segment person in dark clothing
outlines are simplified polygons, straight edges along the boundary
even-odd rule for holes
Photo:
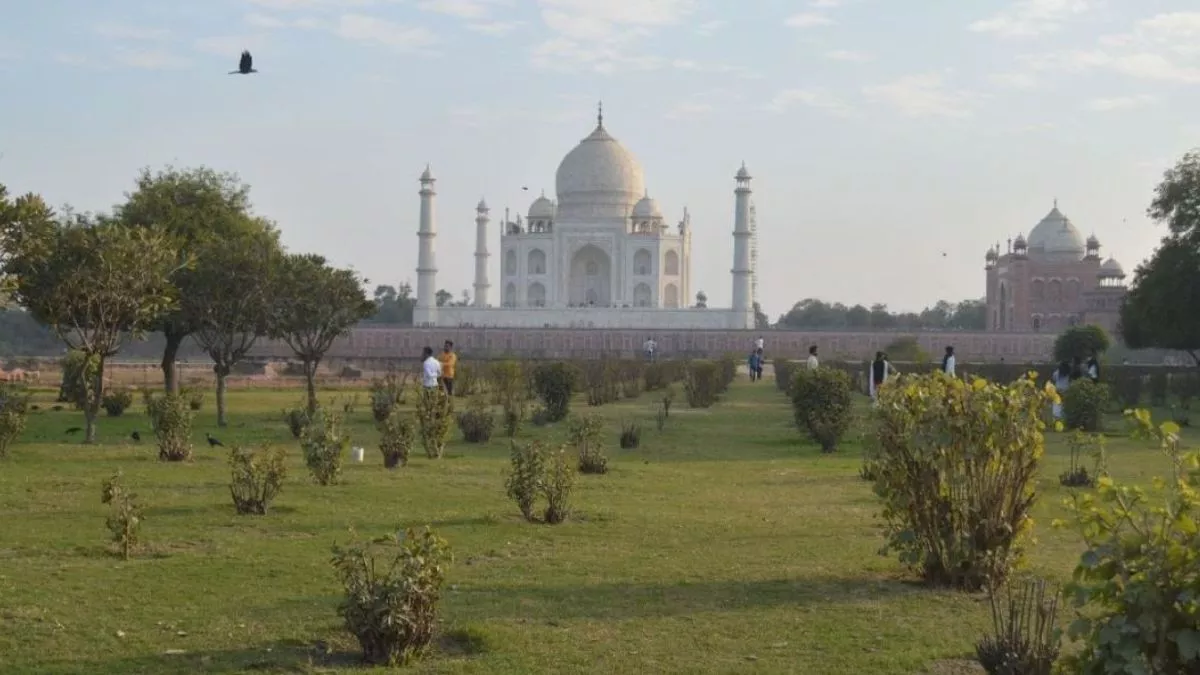
[[[748,361],[748,369],[751,382],[761,379],[761,355],[759,351],[755,350],[750,355]]]
[[[1097,351],[1093,350],[1092,354],[1086,363],[1086,376],[1094,382],[1100,382],[1100,364]]]

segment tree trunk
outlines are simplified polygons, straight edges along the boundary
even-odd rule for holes
[[[179,384],[178,373],[176,364],[178,352],[187,335],[168,331],[164,333],[166,340],[161,365],[164,377],[164,389],[166,394],[179,394]]]
[[[103,396],[105,359],[102,355],[98,359],[96,375],[94,381],[85,384],[91,389],[86,393],[84,410],[85,416],[85,444],[96,444],[96,423]]]
[[[214,370],[216,374],[216,394],[217,422],[218,426],[223,428],[227,426],[226,413],[226,393],[227,385],[226,381],[229,371],[228,367],[215,366]]]
[[[315,376],[318,364],[318,360],[311,360],[305,359],[303,363],[306,380],[307,390],[307,411],[311,417],[316,411],[318,406],[315,383]]]

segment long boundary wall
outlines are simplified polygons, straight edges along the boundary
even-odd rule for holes
[[[636,356],[647,338],[655,339],[662,357],[704,357],[751,351],[755,338],[763,336],[768,357],[799,358],[806,355],[810,345],[817,345],[822,357],[858,360],[868,358],[898,338],[911,335],[932,356],[940,356],[946,345],[953,345],[960,361],[1007,362],[1029,363],[1050,360],[1055,335],[1031,333],[920,332],[916,333],[871,332],[687,330],[456,328],[361,327],[335,342],[326,359],[351,362],[378,359],[418,359],[423,346],[438,348],[446,340],[452,340],[463,358],[495,358],[507,356],[530,358],[586,358],[602,356]],[[294,358],[290,349],[281,342],[261,341],[250,356],[256,360]]]

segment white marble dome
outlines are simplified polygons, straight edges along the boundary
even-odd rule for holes
[[[559,203],[564,206],[595,204],[631,206],[645,194],[643,170],[636,158],[604,129],[601,122],[595,130],[566,155],[558,167],[556,175],[556,190]]]
[[[638,219],[660,219],[663,217],[662,212],[657,202],[647,194],[634,205],[633,212],[633,218]]]
[[[1086,254],[1085,238],[1069,219],[1060,212],[1056,205],[1031,231],[1027,241],[1028,250],[1031,257],[1062,260],[1080,260]]]
[[[539,219],[554,219],[556,208],[554,203],[543,195],[540,195],[531,205],[528,212],[528,217],[530,220]]]

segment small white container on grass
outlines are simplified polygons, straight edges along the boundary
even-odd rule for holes
[[[358,463],[362,463],[364,460],[364,447],[352,447],[351,451],[352,461]]]

